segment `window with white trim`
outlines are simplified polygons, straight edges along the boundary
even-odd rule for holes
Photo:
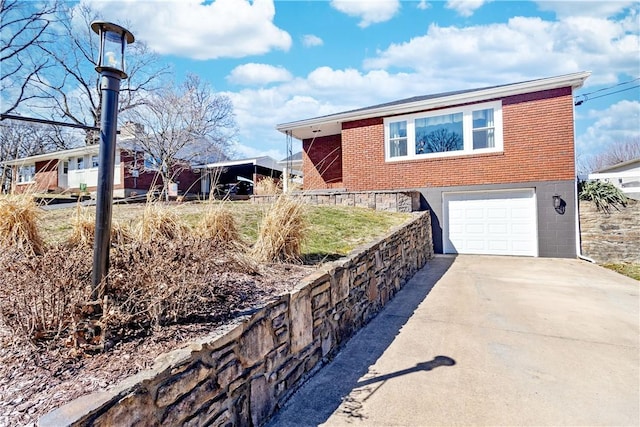
[[[84,157],[78,157],[76,160],[76,168],[77,170],[81,170],[85,169],[85,166]]]
[[[25,165],[18,168],[18,177],[17,183],[29,183],[35,181],[35,165]]]
[[[98,160],[98,156],[96,155],[92,155],[91,158],[91,167],[93,168],[97,168],[99,164]]]
[[[500,101],[484,103],[423,113],[392,117],[384,119],[386,161],[389,161],[472,154],[486,152],[499,152],[503,150],[502,131],[502,113]]]

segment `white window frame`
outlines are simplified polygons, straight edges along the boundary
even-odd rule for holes
[[[384,118],[385,162],[391,162],[457,156],[465,156],[486,153],[503,152],[503,129],[502,106],[501,101],[494,101],[458,107],[454,107],[438,110]],[[415,133],[415,121],[419,119],[451,114],[463,113],[463,150],[430,153],[416,154]],[[473,120],[472,115],[473,111],[484,110],[487,109],[494,109],[494,147],[473,149]],[[401,121],[407,121],[407,155],[392,157],[390,143],[390,124]]]
[[[92,155],[91,154],[90,159],[91,168],[98,168],[99,162],[98,157],[100,156],[96,155]]]
[[[36,172],[35,164],[30,164],[26,165],[18,166],[17,175],[17,184],[24,184],[31,183],[35,182],[35,178]]]
[[[85,170],[86,168],[86,159],[83,157],[85,156],[81,156],[77,157],[75,162],[76,166],[76,170]]]

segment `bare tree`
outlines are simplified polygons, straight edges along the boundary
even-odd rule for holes
[[[462,139],[461,135],[455,132],[447,130],[446,128],[440,128],[418,138],[418,142],[417,153],[435,153],[462,149]]]
[[[51,99],[56,116],[65,118],[76,124],[86,124],[98,127],[100,121],[101,93],[99,86],[99,76],[95,70],[99,49],[99,38],[91,29],[90,22],[101,19],[100,15],[87,4],[81,3],[74,6],[67,5],[60,13],[60,28],[59,41],[54,45],[40,45],[42,53],[51,59],[55,66],[37,74],[37,78],[41,91],[41,96]],[[128,79],[122,81],[120,92],[118,112],[124,112],[142,105],[145,101],[147,93],[157,90],[162,85],[161,78],[167,71],[168,67],[159,64],[157,55],[149,50],[145,42],[137,41],[127,48],[127,69]],[[90,131],[87,137],[87,143],[95,143],[96,140]]]
[[[168,186],[183,171],[193,163],[207,163],[223,159],[230,151],[233,138],[237,132],[232,103],[228,97],[214,93],[211,87],[195,75],[189,75],[182,84],[165,87],[149,98],[144,106],[128,113],[127,117],[143,126],[144,131],[139,130],[135,136],[135,143],[150,158],[162,180],[164,193],[168,198]]]
[[[628,139],[623,142],[610,144],[605,150],[600,153],[590,156],[583,156],[578,159],[578,168],[581,174],[586,174],[620,163],[640,158],[640,138],[637,137]]]
[[[34,3],[17,0],[0,0],[0,87],[3,114],[14,112],[25,101],[39,97],[38,93],[33,90],[33,81],[36,76],[51,67],[51,61],[45,56],[41,55],[40,48],[47,47],[52,41],[52,25],[56,20],[56,14],[59,9],[59,2],[44,2],[36,7]]]
[[[10,183],[14,178],[10,167],[1,164],[6,161],[41,154],[54,150],[68,148],[67,146],[61,145],[73,140],[73,136],[67,130],[48,125],[10,121],[2,121],[0,124],[0,184],[6,183]]]

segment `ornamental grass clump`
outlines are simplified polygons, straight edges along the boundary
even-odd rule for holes
[[[76,209],[76,213],[72,219],[72,233],[67,242],[72,246],[82,246],[93,247],[95,238],[95,215],[93,211],[78,204]],[[112,244],[123,244],[129,242],[133,239],[130,230],[126,227],[116,222],[112,222],[110,238]]]
[[[260,224],[257,240],[251,250],[252,255],[258,262],[299,262],[302,246],[307,230],[307,225],[304,216],[304,211],[302,203],[281,194],[265,216]]]
[[[254,189],[255,194],[260,195],[275,195],[282,194],[282,182],[271,177],[266,177],[256,182]]]
[[[225,203],[214,204],[210,203],[206,211],[199,224],[199,232],[203,238],[213,240],[214,242],[229,243],[238,242],[240,237],[233,215]]]
[[[44,243],[38,230],[37,224],[40,212],[38,206],[29,194],[15,195],[0,196],[0,246],[7,248],[17,248],[22,251],[32,255],[40,255],[44,253]]]
[[[593,181],[584,181],[579,183],[579,196],[580,200],[591,201],[595,204],[597,209],[605,213],[609,213],[612,207],[619,210],[619,206],[625,207],[628,201],[626,195],[617,187],[611,183],[595,180]]]
[[[148,202],[145,207],[142,217],[139,223],[135,234],[140,241],[165,240],[171,240],[178,239],[184,236],[188,233],[188,228],[180,220],[178,216],[167,207],[155,202]]]

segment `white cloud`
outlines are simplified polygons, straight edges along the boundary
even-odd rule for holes
[[[560,18],[575,16],[610,17],[615,15],[634,5],[637,5],[637,2],[631,1],[596,1],[592,0],[582,1],[571,0],[555,1],[542,0],[536,2],[540,10],[545,11],[552,11]]]
[[[276,82],[284,82],[292,79],[291,73],[283,67],[279,66],[274,66],[266,64],[253,63],[249,63],[238,66],[232,70],[226,79],[231,83],[245,85],[263,85]]]
[[[464,17],[468,17],[472,16],[474,12],[487,2],[486,0],[448,0],[445,7],[456,11],[460,15]]]
[[[350,16],[362,19],[358,24],[362,29],[372,24],[388,21],[396,14],[400,7],[400,0],[331,0],[331,6],[337,10]]]
[[[464,82],[464,86],[474,86],[478,83],[500,83],[587,70],[598,70],[590,80],[590,84],[616,82],[618,73],[637,75],[637,54],[640,41],[637,28],[635,33],[627,32],[623,21],[613,21],[601,18],[575,17],[559,21],[545,21],[540,18],[515,17],[510,19],[507,23],[464,27],[442,27],[431,25],[426,34],[403,43],[390,45],[387,49],[378,52],[376,57],[365,60],[366,69],[389,69],[401,64],[406,68],[414,70],[426,78],[446,77]]]
[[[206,4],[199,0],[191,0],[152,2],[127,1],[109,2],[98,0],[83,0],[103,15],[106,20],[116,22],[129,22],[128,26],[137,39],[144,40],[152,49],[161,54],[168,54],[200,60],[223,58],[238,58],[250,55],[264,54],[274,49],[289,50],[292,41],[288,33],[274,25],[275,8],[272,0],[219,0]]]
[[[431,8],[431,4],[429,3],[425,0],[420,0],[417,6],[417,8],[421,10],[425,10]]]
[[[640,129],[637,127],[640,122],[640,102],[636,101],[622,100],[610,106],[604,110],[589,110],[586,115],[587,119],[594,121],[583,134],[577,136],[577,151],[580,153],[595,153],[604,151],[613,144],[623,142],[640,138]],[[589,105],[585,103],[581,106],[575,108],[579,109]]]
[[[307,47],[322,46],[323,44],[323,40],[319,37],[311,34],[307,34],[302,37],[302,42],[303,46]]]

